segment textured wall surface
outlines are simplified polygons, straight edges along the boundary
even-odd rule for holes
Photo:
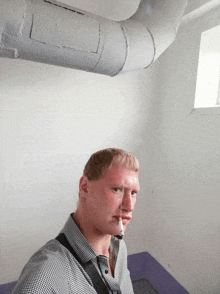
[[[148,190],[146,210],[146,228],[143,232],[146,237],[145,241],[146,247],[151,254],[186,287],[189,292],[195,294],[219,293],[220,289],[220,246],[220,216],[219,212],[220,202],[219,194],[220,188],[219,180],[220,174],[220,132],[219,128],[220,122],[220,109],[206,110],[193,109],[195,96],[199,49],[201,32],[219,24],[220,8],[215,10],[199,19],[192,21],[181,28],[175,42],[158,61],[156,65],[158,70],[156,77],[158,87],[152,100],[153,106],[148,122],[152,127],[151,149],[146,136],[148,147],[140,161],[145,161],[147,168],[145,172],[144,192]]]

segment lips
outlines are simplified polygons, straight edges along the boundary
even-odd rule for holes
[[[114,216],[114,218],[115,218],[119,221],[121,219],[123,223],[126,223],[130,221],[132,217],[133,216],[130,216],[126,215],[122,216],[118,215],[120,216]]]
[[[128,223],[131,219],[133,217],[126,215],[122,216],[117,216],[118,221],[121,219],[123,223],[124,224]]]
[[[123,225],[125,225],[130,221],[131,217],[122,217],[122,221]]]
[[[128,221],[132,218],[129,216],[121,216],[123,222],[123,220],[128,220]]]

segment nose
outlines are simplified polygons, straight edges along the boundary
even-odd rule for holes
[[[127,212],[132,212],[134,209],[136,202],[136,197],[132,196],[133,195],[129,192],[124,192],[124,194],[122,202],[122,210],[126,211]]]

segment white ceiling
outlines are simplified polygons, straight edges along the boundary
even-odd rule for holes
[[[73,7],[90,12],[94,14],[97,14],[104,17],[109,18],[116,20],[121,20],[129,18],[136,10],[140,2],[140,0],[126,0],[126,2],[123,0],[68,0],[59,0],[57,1]],[[204,4],[208,2],[210,2],[210,0],[188,0],[188,5],[186,9],[186,14],[196,9]]]
[[[135,13],[137,9],[140,2],[140,0],[126,0],[126,2],[123,0],[70,0],[58,0],[58,2],[63,3],[67,5],[99,15],[103,17],[109,18],[115,20],[121,20],[129,18],[129,17]]]
[[[186,13],[188,13],[207,3],[212,1],[208,0],[188,0],[188,5],[186,9]]]

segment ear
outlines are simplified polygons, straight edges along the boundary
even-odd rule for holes
[[[79,184],[79,195],[83,197],[84,199],[87,196],[88,192],[88,183],[89,181],[87,177],[86,176],[82,176],[80,179]]]

